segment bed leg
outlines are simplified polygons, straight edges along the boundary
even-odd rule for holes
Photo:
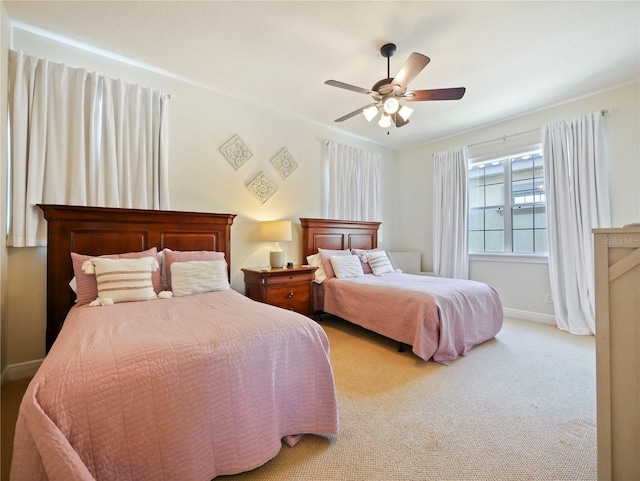
[[[398,352],[405,352],[404,345],[403,343],[400,343],[398,347]]]

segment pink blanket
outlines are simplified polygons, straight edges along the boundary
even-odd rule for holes
[[[483,283],[472,281],[393,273],[379,277],[368,273],[363,277],[342,279],[332,278],[324,281],[324,312],[332,314],[402,343],[411,345],[414,353],[421,358],[447,364],[460,355],[465,355],[471,347],[494,337],[502,327],[503,317],[502,306],[497,292],[491,287]]]
[[[260,466],[280,452],[283,437],[304,433],[336,434],[338,429],[337,404],[327,336],[316,323],[300,314],[255,302],[231,290],[163,300],[124,303],[106,307],[73,307],[60,334],[28,388],[21,405],[16,430],[11,481],[70,480],[209,480],[219,475],[239,473]]]

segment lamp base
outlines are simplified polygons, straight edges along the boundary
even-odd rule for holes
[[[282,251],[271,251],[270,254],[270,267],[273,268],[282,268],[284,265],[284,252]]]

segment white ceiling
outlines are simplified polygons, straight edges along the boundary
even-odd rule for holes
[[[422,1],[418,2],[400,1],[255,1],[145,1],[141,2],[91,1],[58,2],[4,1],[11,20],[25,24],[159,68],[213,90],[290,115],[343,130],[399,150],[640,80],[640,2],[635,1]],[[371,102],[367,95],[324,85],[324,80],[331,79],[366,88],[387,75],[387,60],[380,55],[380,46],[391,41],[397,45],[397,54],[391,58],[391,76],[395,75],[412,51],[431,57],[431,63],[410,83],[409,90],[466,86],[465,98],[457,101],[413,102],[415,110],[408,125],[387,130],[359,115],[339,124],[333,120]]]

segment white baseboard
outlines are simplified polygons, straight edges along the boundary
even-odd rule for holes
[[[509,317],[531,321],[536,322],[557,326],[555,316],[551,315],[527,311],[520,310],[509,308],[503,308],[503,312],[505,317]]]
[[[1,384],[10,381],[24,378],[33,377],[42,363],[43,359],[36,360],[18,363],[7,366],[2,373],[1,380]]]

